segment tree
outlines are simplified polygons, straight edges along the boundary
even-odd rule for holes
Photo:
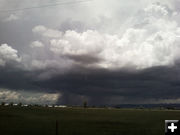
[[[86,108],[87,108],[87,102],[85,100],[83,103],[83,107]]]
[[[13,102],[12,102],[8,105],[13,106]]]
[[[22,105],[21,101],[18,105],[19,106],[21,107]]]
[[[2,102],[1,105],[4,106],[5,104],[5,102]]]

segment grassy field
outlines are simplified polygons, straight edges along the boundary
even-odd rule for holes
[[[56,119],[58,122],[58,135],[164,135],[164,119],[180,119],[180,111],[160,110],[146,110],[140,109],[142,110],[132,109],[93,109],[87,108],[89,109],[79,108],[60,108],[26,107],[4,107],[0,106],[0,135],[56,135]]]

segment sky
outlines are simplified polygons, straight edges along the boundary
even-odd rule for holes
[[[130,104],[148,104],[171,103],[180,103],[180,15],[179,0],[106,0],[42,0],[0,0],[0,102],[11,102],[29,104],[52,104],[81,105],[85,100],[90,105],[107,105]]]

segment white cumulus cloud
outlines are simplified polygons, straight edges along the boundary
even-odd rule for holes
[[[12,61],[19,62],[21,61],[21,59],[18,55],[18,51],[14,49],[10,46],[6,44],[1,44],[0,47],[0,64],[1,66],[5,66],[5,64]]]
[[[34,41],[29,45],[33,48],[39,48],[44,47],[44,44],[42,42],[38,41]]]
[[[144,14],[142,19],[137,22],[136,16],[134,19],[134,26],[127,28],[123,35],[119,35],[118,33],[113,35],[107,33],[103,33],[96,30],[89,30],[82,32],[78,32],[71,30],[69,30],[62,34],[60,38],[53,38],[49,39],[49,49],[56,55],[62,58],[65,56],[76,56],[81,57],[85,56],[94,57],[101,60],[97,63],[89,63],[93,66],[111,69],[117,69],[127,67],[134,67],[137,69],[142,69],[151,67],[156,66],[166,66],[173,65],[176,60],[179,59],[179,53],[180,49],[179,40],[176,35],[179,35],[179,29],[178,24],[175,20],[171,19],[172,15],[170,10],[165,6],[158,4],[160,3],[155,3],[140,11]],[[43,37],[47,30],[43,31],[41,30],[41,34]],[[49,29],[44,26],[43,25],[41,29]],[[76,59],[71,59],[76,63]],[[136,27],[138,23],[139,22],[140,26]],[[73,57],[68,57],[69,60]],[[63,33],[60,30],[59,33]],[[159,15],[157,18],[157,13]],[[57,31],[56,29],[52,31]],[[66,58],[64,61],[68,59]]]
[[[46,28],[46,27],[42,25],[39,25],[35,27],[31,30],[34,32],[34,33],[42,35],[45,37],[53,38],[57,38],[61,37],[61,33],[62,34],[60,31],[48,28]]]

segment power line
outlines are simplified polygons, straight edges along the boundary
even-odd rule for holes
[[[75,4],[88,2],[93,0],[78,0],[80,1],[71,2],[73,1],[69,2],[59,2],[51,4],[38,6],[30,7],[16,9],[2,10],[0,10],[0,13],[11,12],[21,11],[26,10],[37,9],[41,8],[45,8],[55,6],[64,5]]]

